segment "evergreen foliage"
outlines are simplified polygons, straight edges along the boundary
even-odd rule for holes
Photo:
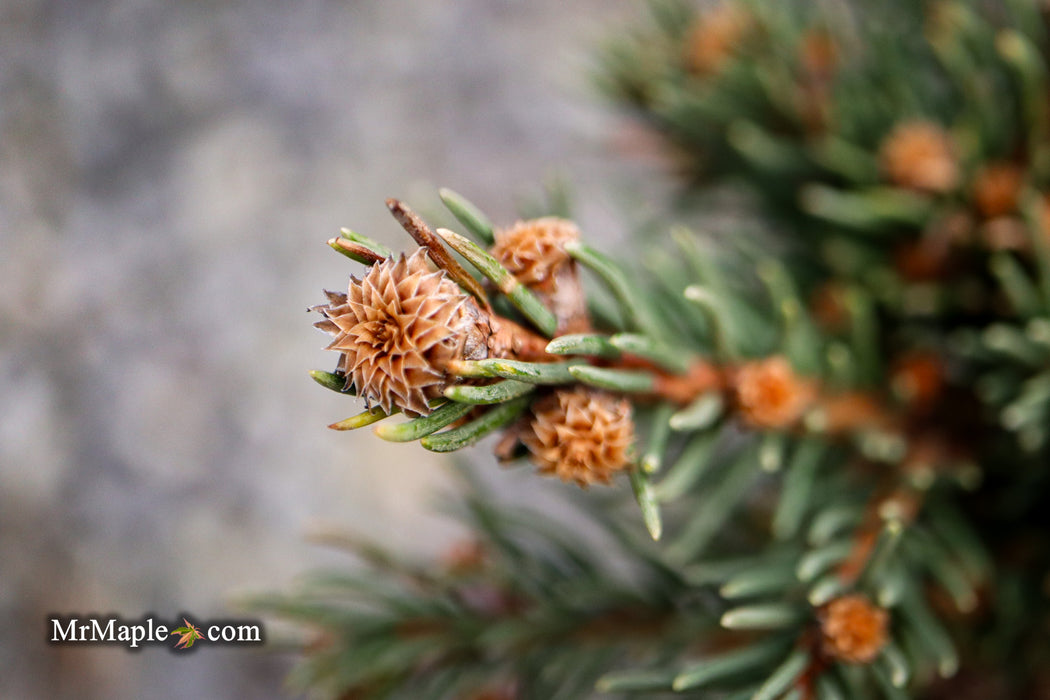
[[[354,548],[373,568],[364,574],[318,574],[295,592],[259,604],[321,632],[295,677],[299,684],[333,697],[450,698],[577,698],[599,696],[758,698],[1046,697],[1050,690],[1050,543],[1040,513],[1050,507],[1050,25],[1046,8],[1030,0],[837,2],[731,0],[702,9],[682,0],[656,0],[648,21],[605,47],[600,80],[608,95],[654,128],[683,168],[683,208],[712,205],[712,191],[733,191],[762,216],[772,241],[720,241],[716,251],[680,224],[636,242],[637,254],[618,260],[590,245],[568,221],[548,217],[501,229],[456,192],[441,193],[460,230],[432,229],[400,202],[388,202],[397,218],[463,298],[443,293],[440,313],[467,319],[457,347],[403,348],[404,337],[428,339],[431,316],[411,317],[416,278],[364,287],[318,308],[341,361],[336,373],[313,371],[316,381],[338,392],[375,397],[380,388],[415,381],[398,373],[397,352],[442,359],[425,365],[430,413],[393,424],[400,395],[332,427],[350,429],[375,423],[378,436],[451,452],[498,431],[500,459],[530,458],[545,472],[588,486],[571,500],[602,534],[600,547],[543,516],[501,502],[472,480],[460,511],[478,537],[478,547],[436,566],[407,563],[374,544]],[[346,231],[331,246],[382,275],[391,252]],[[625,509],[621,490],[600,485],[623,474],[638,507]],[[347,366],[348,343],[365,338],[381,361],[354,345],[356,367]],[[377,388],[388,363],[395,379]]]

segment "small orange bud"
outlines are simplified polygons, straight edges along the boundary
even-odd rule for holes
[[[820,619],[823,640],[822,649],[828,657],[848,664],[868,664],[874,660],[887,642],[888,613],[883,609],[876,607],[862,595],[848,595],[833,600],[822,611]]]
[[[843,330],[850,321],[847,299],[848,290],[842,285],[834,282],[827,282],[816,289],[810,299],[810,310],[817,322],[824,328],[831,331]]]
[[[687,69],[699,75],[710,75],[716,73],[731,55],[740,42],[753,27],[753,19],[749,12],[736,3],[725,2],[698,18],[687,34],[684,59]]]
[[[815,398],[815,387],[811,382],[796,375],[787,360],[779,355],[765,359],[746,363],[737,370],[735,378],[735,391],[738,410],[744,422],[753,427],[760,428],[780,429],[789,427],[800,419]]]
[[[926,407],[938,398],[944,386],[944,365],[937,356],[927,352],[913,352],[902,357],[895,362],[891,377],[891,385],[894,392],[904,401],[913,407]]]
[[[924,237],[919,240],[906,242],[899,245],[893,250],[893,261],[895,270],[906,280],[910,282],[920,282],[937,280],[943,277],[949,270],[951,258],[951,249],[947,240]]]
[[[629,463],[629,450],[635,439],[630,402],[602,391],[581,386],[576,386],[571,389],[559,389],[533,406],[533,419],[524,430],[521,439],[530,452],[541,473],[556,475],[564,481],[574,481],[583,488],[594,483],[608,483],[615,472],[625,469]]]
[[[442,558],[446,569],[452,573],[461,574],[476,571],[482,567],[486,559],[486,551],[484,545],[476,539],[471,539],[458,542],[452,545]]]
[[[975,177],[972,187],[974,205],[980,214],[987,218],[993,218],[1010,214],[1015,211],[1024,180],[1024,173],[1020,168],[1010,163],[994,163],[986,166],[979,171]]]
[[[555,217],[546,217],[527,221],[520,221],[511,227],[495,231],[495,244],[491,251],[494,257],[523,284],[545,290],[552,282],[558,269],[572,261],[564,245],[580,239],[580,231],[573,222]]]
[[[885,138],[880,149],[880,159],[883,170],[890,181],[899,186],[936,193],[946,192],[954,188],[958,180],[958,166],[950,136],[944,129],[935,124],[927,122],[910,122],[900,124]]]
[[[800,52],[801,66],[811,77],[822,80],[829,79],[838,64],[839,50],[836,41],[828,32],[821,30],[812,30],[805,35],[802,41]]]

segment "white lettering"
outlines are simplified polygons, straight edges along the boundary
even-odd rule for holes
[[[52,635],[50,641],[54,642],[65,641],[69,641],[73,642],[77,641],[76,628],[78,620],[75,618],[69,620],[65,629],[61,627],[62,622],[56,619],[52,619]]]
[[[245,642],[261,642],[261,628],[257,625],[243,625],[238,628],[238,641]]]
[[[146,630],[144,626],[141,625],[131,626],[131,641],[130,648],[137,648],[140,642],[142,642],[146,637]]]
[[[137,649],[145,643],[160,643],[167,642],[171,633],[169,625],[158,625],[153,618],[143,618],[140,624],[128,624],[119,617],[89,619],[84,622],[77,618],[63,619],[49,618],[50,626],[49,642],[79,643],[92,642],[125,644],[129,649]],[[259,624],[223,625],[207,625],[205,639],[212,642],[239,643],[262,643],[262,628]]]
[[[92,630],[91,641],[114,641],[113,635],[115,623],[115,619],[110,619],[104,629],[97,619],[92,619],[91,624]]]

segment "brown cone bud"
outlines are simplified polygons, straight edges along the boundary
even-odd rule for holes
[[[745,423],[756,428],[781,429],[789,427],[799,420],[815,398],[815,389],[812,382],[796,375],[787,360],[780,355],[744,364],[738,369],[735,378],[735,392],[738,410]]]
[[[888,612],[875,606],[862,595],[848,595],[836,599],[829,603],[822,612],[820,619],[823,640],[822,649],[828,657],[845,663],[856,664],[865,664],[873,662],[887,642]]]
[[[486,561],[487,555],[484,544],[480,540],[473,539],[456,542],[443,556],[443,563],[446,570],[454,574],[462,574],[475,572],[481,569]]]
[[[1024,173],[1020,168],[1010,163],[996,163],[985,166],[975,176],[973,184],[973,202],[978,211],[986,218],[994,218],[1014,213],[1024,182]]]
[[[688,32],[684,52],[684,59],[687,69],[699,75],[716,74],[746,35],[752,30],[754,20],[751,14],[737,3],[726,2],[701,15]]]
[[[409,257],[388,258],[372,266],[362,281],[352,277],[346,294],[327,292],[329,303],[314,308],[326,317],[315,326],[336,336],[327,348],[341,352],[338,368],[366,401],[375,401],[388,413],[396,407],[411,415],[427,415],[430,411],[428,400],[439,396],[449,383],[445,370],[448,361],[455,359],[482,359],[488,356],[487,342],[491,329],[487,315],[442,271],[431,271],[424,251],[419,249]]]
[[[531,422],[523,431],[521,439],[530,452],[541,473],[558,475],[563,481],[573,481],[584,487],[597,482],[608,483],[613,473],[627,467],[629,463],[629,450],[635,439],[630,402],[599,390],[580,386],[569,389],[560,389],[535,404]]]
[[[510,271],[518,281],[536,293],[542,302],[557,318],[557,334],[588,332],[591,328],[583,291],[574,261],[565,249],[566,244],[580,240],[580,231],[574,222],[554,217],[547,217],[526,221],[520,221],[510,228],[496,231],[492,253],[502,265]]]
[[[510,228],[497,230],[495,234],[495,244],[492,249],[493,256],[524,285],[543,289],[550,284],[559,268],[572,260],[564,247],[567,243],[579,240],[581,232],[573,222],[555,217],[545,217],[527,221],[519,221]]]
[[[803,38],[800,50],[801,66],[810,75],[821,80],[829,80],[840,62],[840,50],[834,38],[825,30],[817,29],[809,31]]]
[[[810,311],[821,326],[830,331],[839,331],[847,327],[850,320],[850,314],[847,301],[848,291],[844,285],[834,282],[827,282],[816,289],[810,300]]]
[[[945,370],[943,361],[933,353],[921,351],[914,351],[900,357],[894,362],[890,380],[891,388],[898,397],[913,408],[927,408],[942,394],[945,381]]]
[[[880,158],[883,169],[890,181],[897,185],[937,193],[950,191],[958,181],[958,166],[950,136],[938,125],[926,122],[910,122],[898,125],[883,142],[880,151]]]

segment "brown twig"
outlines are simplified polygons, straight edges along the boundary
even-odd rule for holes
[[[446,271],[454,281],[478,299],[486,308],[491,310],[491,304],[480,283],[463,268],[446,250],[438,237],[425,221],[400,200],[392,198],[386,200],[386,204],[397,221],[421,247],[425,248],[434,264]]]

